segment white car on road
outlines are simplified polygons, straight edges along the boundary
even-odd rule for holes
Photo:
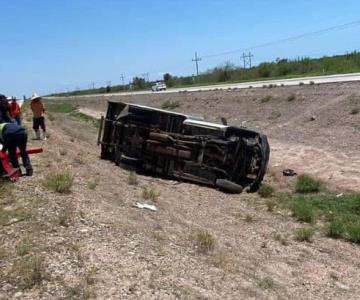
[[[151,87],[153,88],[151,88],[153,92],[158,91],[165,91],[167,88],[165,83],[163,82],[157,82]]]

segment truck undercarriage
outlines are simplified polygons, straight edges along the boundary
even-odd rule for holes
[[[106,117],[102,119],[98,142],[102,147],[101,158],[108,159],[125,168],[165,177],[175,178],[216,187],[229,192],[239,193],[246,188],[250,193],[257,190],[265,174],[269,157],[269,147],[266,136],[250,130],[218,124],[205,122],[200,119],[181,114],[143,106],[110,101]]]

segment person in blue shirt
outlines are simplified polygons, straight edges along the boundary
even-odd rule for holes
[[[16,169],[20,168],[17,156],[17,149],[19,149],[23,164],[26,170],[26,176],[32,176],[33,170],[30,160],[29,156],[26,149],[27,147],[27,134],[25,129],[15,123],[6,123],[2,122],[4,123],[0,123],[0,143],[2,143],[3,147],[1,151],[4,152],[8,151],[9,158],[13,168]]]

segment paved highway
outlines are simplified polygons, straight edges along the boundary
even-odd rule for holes
[[[192,87],[180,88],[171,88],[165,91],[158,92],[146,91],[120,92],[116,93],[96,94],[96,96],[102,96],[106,97],[114,95],[136,95],[156,93],[173,93],[186,91],[190,92],[197,91],[207,91],[217,89],[242,89],[252,87],[261,87],[268,84],[289,86],[294,85],[298,85],[302,82],[305,84],[310,84],[310,82],[314,82],[316,84],[341,82],[360,81],[360,73],[351,73],[349,74],[332,75],[322,76],[305,77],[289,79],[270,80],[250,82],[242,83],[220,84],[213,85]],[[79,97],[93,97],[95,94],[91,95],[76,96]]]

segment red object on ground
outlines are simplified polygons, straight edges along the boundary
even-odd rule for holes
[[[18,180],[21,175],[21,170],[19,169],[14,169],[10,163],[9,157],[7,153],[4,153],[0,151],[0,163],[1,163],[4,170],[7,174],[9,177],[10,181],[14,182]],[[28,149],[27,152],[29,155],[33,154],[42,153],[44,149],[40,148],[31,148],[33,149]],[[20,157],[20,151],[17,151],[17,156]]]

